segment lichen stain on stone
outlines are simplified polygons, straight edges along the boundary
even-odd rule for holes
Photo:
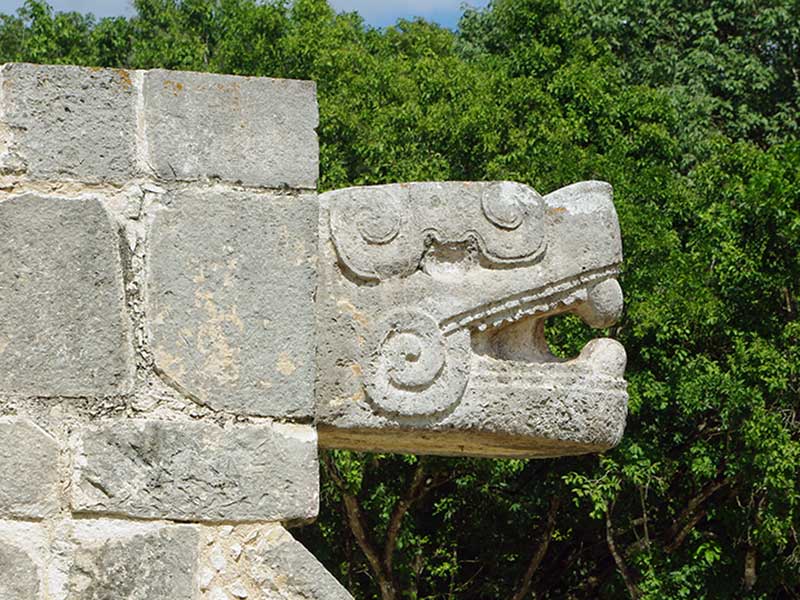
[[[199,326],[196,337],[196,349],[204,360],[200,368],[203,375],[214,379],[221,385],[231,384],[239,380],[240,373],[240,348],[231,342],[229,332],[232,326],[241,334],[244,330],[244,325],[238,315],[236,305],[224,310],[218,305],[210,291],[196,290],[195,295],[195,306],[205,312],[206,320]]]
[[[10,342],[11,341],[4,337],[0,336],[0,354],[2,354],[6,349],[10,343]]]
[[[122,69],[115,69],[116,72],[125,88],[132,88],[133,86],[132,80],[129,71]]]
[[[297,366],[295,364],[291,359],[288,354],[284,352],[280,354],[279,358],[276,364],[276,367],[279,372],[286,376],[290,376],[297,370]]]
[[[172,91],[174,96],[178,96],[178,93],[183,91],[184,87],[183,83],[171,80],[165,79],[163,82],[163,88]]]
[[[168,352],[166,350],[162,345],[158,345],[154,351],[155,362],[159,369],[174,379],[178,380],[184,377],[186,369],[183,364],[182,358],[174,356]]]
[[[354,319],[362,325],[366,326],[369,324],[369,320],[362,312],[358,311],[352,303],[345,299],[340,299],[342,300],[337,301],[337,307],[343,312],[350,314],[352,317]]]

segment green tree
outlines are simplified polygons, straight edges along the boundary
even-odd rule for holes
[[[641,0],[496,0],[485,10],[466,10],[457,33],[417,19],[376,31],[354,14],[336,14],[324,0],[136,0],[134,17],[100,20],[73,13],[54,13],[45,3],[31,0],[15,15],[0,15],[0,60],[73,63],[138,68],[161,67],[316,80],[320,105],[321,187],[433,179],[518,179],[545,193],[581,179],[605,179],[614,185],[626,256],[623,278],[627,306],[623,321],[606,333],[622,340],[629,353],[630,416],[622,444],[604,455],[542,461],[499,461],[330,452],[323,455],[322,511],[318,522],[296,533],[359,598],[407,599],[560,598],[800,598],[800,476],[800,324],[797,319],[800,276],[799,6],[797,0]],[[549,343],[560,355],[573,356],[594,333],[573,317],[549,322]]]

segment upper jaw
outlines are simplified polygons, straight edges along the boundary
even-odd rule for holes
[[[616,279],[608,278],[587,286],[576,288],[557,298],[551,298],[550,302],[522,304],[512,313],[504,310],[488,315],[479,326],[471,329],[471,340],[473,352],[489,361],[509,361],[532,366],[552,365],[551,370],[560,365],[562,369],[585,368],[604,376],[622,378],[626,361],[624,348],[616,341],[606,338],[594,339],[588,342],[576,358],[564,361],[551,353],[545,337],[546,319],[561,314],[570,313],[576,315],[592,328],[601,329],[613,325],[620,317],[623,307],[622,291]]]
[[[513,268],[488,266],[461,248],[434,249],[423,258],[420,276],[430,277],[444,299],[435,312],[441,316],[441,329],[446,334],[469,329],[473,351],[486,359],[545,365],[563,364],[562,369],[587,368],[600,374],[621,378],[625,367],[625,351],[619,343],[606,339],[591,340],[574,360],[562,361],[550,353],[544,334],[545,321],[550,317],[564,313],[574,313],[592,328],[604,329],[617,322],[623,310],[623,293],[617,280],[623,251],[609,184],[592,181],[568,186],[543,197],[544,249],[536,261]],[[447,294],[447,286],[456,288]]]

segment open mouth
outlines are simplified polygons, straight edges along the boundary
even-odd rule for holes
[[[525,378],[574,374],[578,372],[622,381],[626,362],[625,350],[619,342],[608,338],[593,339],[586,344],[577,357],[566,360],[555,356],[549,348],[545,334],[546,321],[550,318],[565,314],[574,314],[592,328],[601,329],[611,326],[620,318],[623,305],[622,293],[614,273],[604,272],[591,274],[554,293],[552,287],[548,288],[549,295],[544,297],[533,292],[524,297],[507,299],[490,308],[470,325],[472,349],[479,362],[478,371],[504,371]]]

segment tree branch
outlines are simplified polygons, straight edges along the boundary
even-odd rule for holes
[[[384,566],[376,548],[369,538],[367,531],[366,520],[356,497],[349,490],[332,461],[329,452],[322,452],[323,462],[329,475],[341,493],[349,527],[355,539],[366,558],[378,582],[382,600],[397,600],[397,589],[390,574],[384,570]]]
[[[402,498],[399,499],[395,505],[388,524],[383,559],[385,570],[391,576],[393,572],[393,558],[396,544],[403,518],[413,503],[423,496],[427,491],[424,486],[426,475],[424,460],[420,458],[413,475],[411,484]]]
[[[611,516],[614,506],[613,502],[606,513],[606,539],[608,548],[621,575],[630,596],[632,600],[637,600],[640,596],[640,592],[631,575],[623,558],[617,549],[613,534],[613,529]]]
[[[546,524],[541,541],[535,550],[529,562],[522,579],[519,588],[512,598],[512,600],[522,600],[527,596],[531,589],[533,577],[541,564],[547,552],[556,524],[556,519],[560,503],[560,498],[557,493],[551,497],[550,504],[547,515]]]
[[[720,480],[713,481],[708,484],[695,496],[690,499],[687,505],[681,512],[667,531],[665,537],[666,544],[664,549],[667,553],[671,553],[677,550],[697,524],[707,513],[703,505],[714,493],[731,483],[732,479],[727,477]]]

